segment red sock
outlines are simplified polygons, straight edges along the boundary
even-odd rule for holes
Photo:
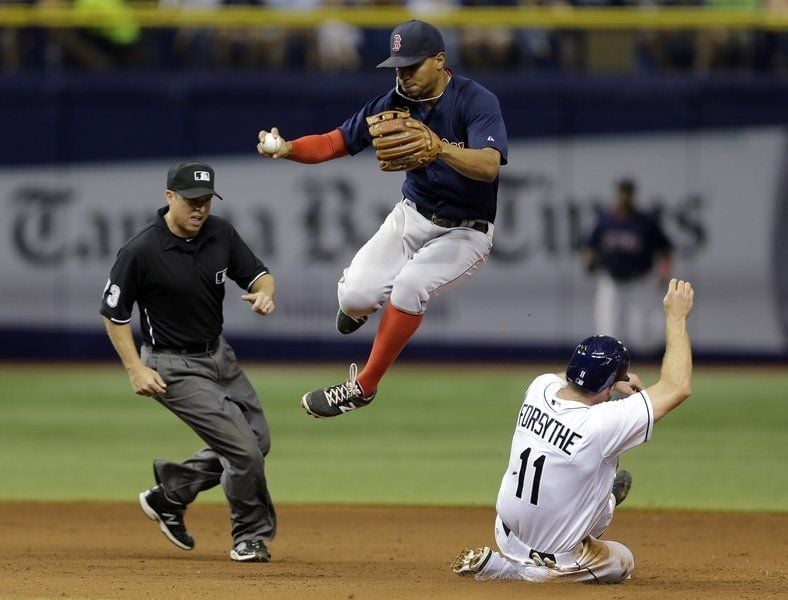
[[[376,391],[380,380],[420,325],[424,315],[413,315],[402,311],[389,302],[385,308],[376,334],[368,361],[359,375],[358,380],[365,394],[369,395]]]

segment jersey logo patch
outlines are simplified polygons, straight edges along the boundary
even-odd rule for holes
[[[495,140],[492,136],[488,136],[486,141],[489,141],[494,142]]]
[[[107,305],[111,308],[116,308],[118,304],[121,292],[120,288],[115,284],[109,285],[108,293],[105,300]]]
[[[227,268],[217,272],[215,277],[215,281],[217,285],[220,285],[225,283],[227,276],[226,277]]]
[[[195,171],[194,173],[194,177],[195,181],[210,181],[210,173],[207,171]]]

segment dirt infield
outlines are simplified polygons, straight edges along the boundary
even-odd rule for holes
[[[556,584],[538,585],[519,582],[477,582],[452,575],[448,565],[462,546],[492,544],[492,509],[392,507],[334,507],[284,506],[279,509],[280,533],[271,546],[274,561],[268,564],[238,564],[229,560],[229,522],[225,506],[196,503],[187,514],[187,523],[198,542],[193,552],[181,551],[167,541],[153,522],[146,519],[136,504],[72,504],[0,503],[0,599],[137,599],[178,600],[263,598],[270,599],[309,599],[508,598],[659,599],[788,598],[788,514],[761,514],[619,511],[607,536],[631,547],[638,565],[631,581],[615,586]]]

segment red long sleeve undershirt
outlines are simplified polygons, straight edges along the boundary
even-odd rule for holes
[[[345,142],[344,137],[339,129],[335,129],[325,134],[309,135],[298,138],[292,141],[292,152],[287,158],[296,162],[312,164],[326,161],[348,155],[349,153]]]

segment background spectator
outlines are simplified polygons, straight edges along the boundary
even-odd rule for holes
[[[520,56],[517,33],[515,28],[506,26],[486,27],[476,27],[468,26],[461,29],[458,34],[459,56],[461,62],[465,68],[476,70],[510,68],[517,66]],[[517,0],[461,0],[461,7],[467,7],[517,6]]]
[[[53,28],[46,30],[48,41],[46,55],[47,66],[56,67],[81,68],[93,70],[145,65],[146,59],[145,45],[141,43],[143,38],[142,30],[128,9],[128,4],[123,0],[47,0],[42,0],[37,4],[42,7],[72,5],[76,11],[89,10],[112,16],[112,24],[100,27],[59,29]]]
[[[598,283],[594,303],[595,333],[627,340],[630,347],[648,351],[653,350],[661,341],[651,327],[653,312],[658,309],[658,291],[669,280],[672,269],[672,245],[655,216],[639,210],[636,204],[637,187],[633,179],[622,179],[616,183],[615,202],[611,210],[601,212],[582,255],[589,272],[598,272]],[[658,261],[658,268],[655,273],[654,266]]]

